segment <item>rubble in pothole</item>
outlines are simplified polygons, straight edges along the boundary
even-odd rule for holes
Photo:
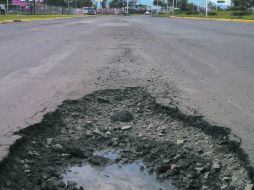
[[[63,175],[71,167],[87,165],[104,168],[116,164],[122,166],[141,161],[143,169],[152,175],[156,175],[157,180],[167,182],[171,184],[178,189],[240,189],[251,190],[253,177],[246,156],[239,146],[239,142],[231,141],[229,137],[230,133],[228,129],[211,125],[200,117],[185,115],[178,110],[176,106],[166,106],[158,104],[153,97],[142,88],[128,88],[124,89],[97,91],[78,100],[67,100],[54,112],[46,114],[43,121],[19,132],[24,136],[11,147],[10,155],[0,165],[0,189],[6,190],[21,189],[48,189],[82,189],[86,187],[80,187],[73,181],[65,182]],[[96,153],[110,149],[118,150],[118,156],[113,160]]]

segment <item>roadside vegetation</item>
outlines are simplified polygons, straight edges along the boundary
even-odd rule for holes
[[[210,1],[208,5],[208,17],[206,18],[225,19],[237,19],[254,20],[254,10],[250,8],[254,5],[254,1],[252,0],[235,0],[234,2],[234,6],[227,9],[221,9],[219,5],[220,4],[215,4]],[[166,12],[158,14],[152,14],[155,16],[168,16],[189,17],[195,17],[200,18],[205,17],[205,11],[203,7],[198,7],[196,4],[190,3],[186,0],[180,0],[176,9],[173,11]],[[159,4],[163,7],[167,6],[163,4]]]
[[[224,19],[239,19],[250,20],[254,20],[254,14],[250,12],[245,12],[238,10],[239,11],[229,10],[216,10],[212,12],[210,12],[208,13],[208,17],[206,18]],[[190,17],[205,18],[205,14],[202,12],[197,12],[179,11],[174,11],[174,13],[171,12],[167,13],[155,14],[152,16],[171,16],[186,17]]]
[[[42,15],[20,15],[12,14],[14,15],[10,15],[0,16],[0,22],[3,21],[11,21],[9,20],[13,21],[28,20],[40,20],[47,19],[64,18],[74,17],[78,17],[81,15],[70,15],[66,14],[64,15],[58,14]]]

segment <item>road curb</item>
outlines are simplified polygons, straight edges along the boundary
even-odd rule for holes
[[[238,19],[227,19],[211,18],[207,18],[191,17],[182,17],[174,16],[170,16],[170,18],[182,18],[186,19],[199,20],[213,20],[218,21],[233,22],[239,22],[250,23],[254,23],[254,20],[250,20]]]

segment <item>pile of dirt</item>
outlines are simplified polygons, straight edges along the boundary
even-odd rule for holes
[[[4,190],[23,189],[43,190],[64,189],[84,189],[84,187],[78,187],[75,182],[71,181],[64,183],[62,175],[70,166],[88,163],[92,165],[103,167],[114,162],[122,165],[140,160],[144,163],[144,167],[151,173],[156,174],[158,180],[169,180],[178,189],[239,189],[252,190],[252,178],[246,155],[239,147],[239,142],[230,140],[230,131],[225,128],[211,125],[200,117],[188,116],[180,112],[176,106],[160,106],[151,95],[141,88],[125,88],[127,89],[108,90],[98,91],[81,99],[64,101],[62,105],[54,112],[46,114],[42,122],[31,126],[21,131],[22,138],[11,147],[10,155],[0,165],[0,189]],[[119,153],[119,157],[113,161],[94,154],[97,150],[116,149]]]

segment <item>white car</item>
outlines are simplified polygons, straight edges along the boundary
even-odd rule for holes
[[[146,11],[145,14],[146,15],[150,15],[150,11]]]

